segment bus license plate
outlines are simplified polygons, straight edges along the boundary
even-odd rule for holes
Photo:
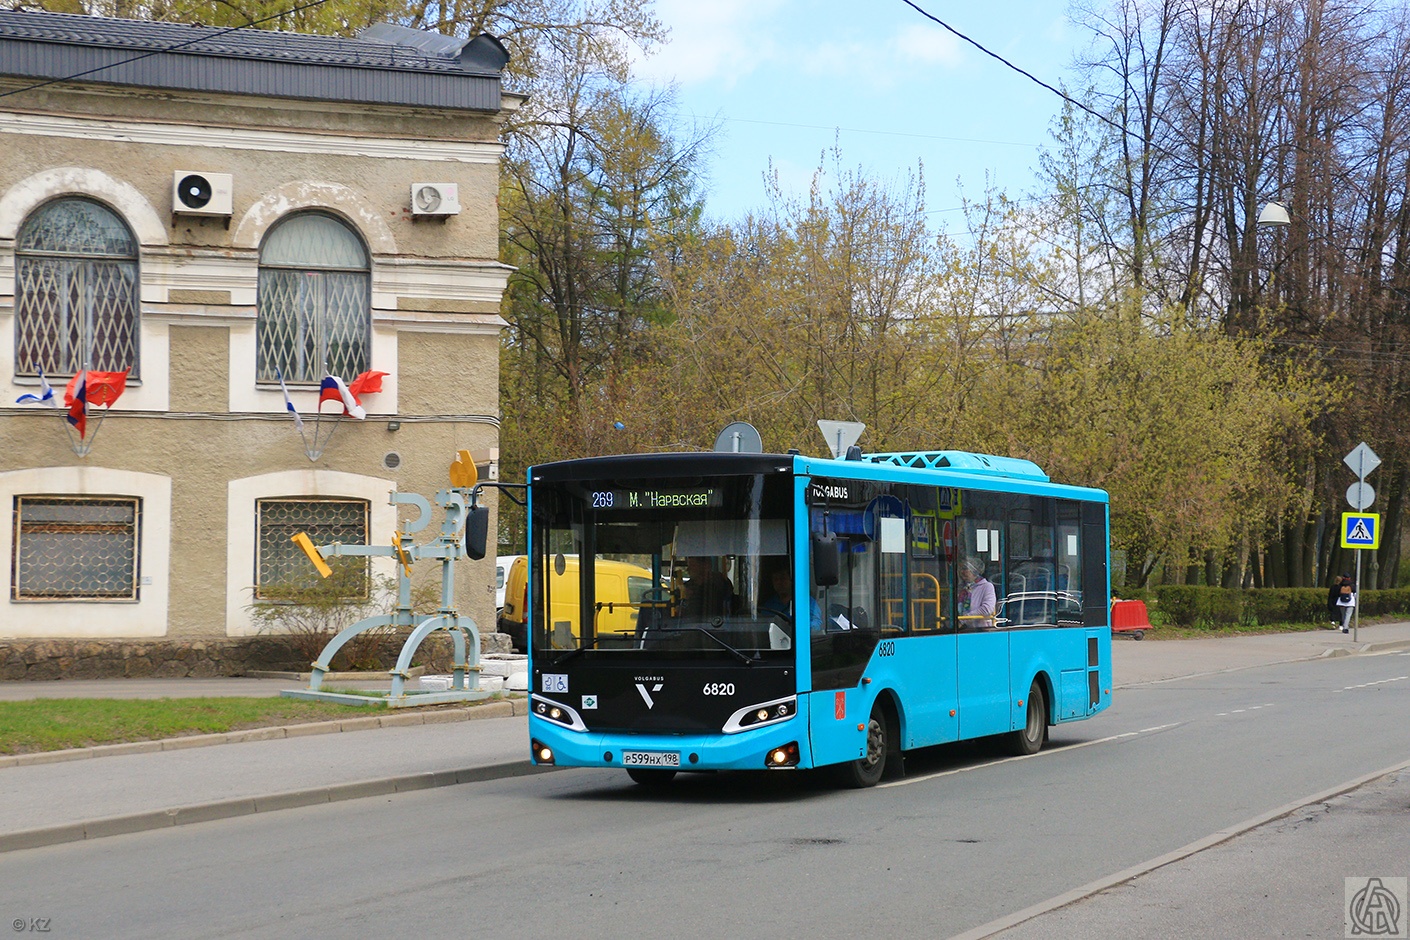
[[[650,767],[680,767],[680,754],[675,752],[637,751],[623,751],[622,756],[622,762],[624,766]]]

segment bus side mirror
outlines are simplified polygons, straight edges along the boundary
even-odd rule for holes
[[[840,579],[840,547],[835,534],[828,533],[812,536],[812,558],[814,583],[821,587],[829,587],[837,585]]]
[[[489,512],[488,507],[479,506],[468,509],[465,526],[465,548],[468,558],[475,560],[480,560],[486,557],[489,520]]]

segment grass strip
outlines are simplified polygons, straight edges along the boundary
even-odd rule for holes
[[[302,701],[291,698],[204,698],[118,699],[59,698],[0,703],[0,754],[16,754],[160,739],[350,717],[349,706],[334,703]]]
[[[1169,640],[1315,632],[1336,633],[1336,629],[1322,623],[1295,622],[1291,623],[1250,624],[1230,624],[1215,626],[1180,626],[1168,624],[1156,624],[1145,634],[1145,638]],[[1383,623],[1399,623],[1410,619],[1410,615],[1400,614],[1363,618],[1360,622],[1361,627]],[[1115,639],[1120,634],[1112,634]]]

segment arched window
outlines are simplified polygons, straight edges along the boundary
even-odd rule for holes
[[[329,373],[349,380],[370,367],[370,280],[368,254],[358,235],[336,217],[320,212],[301,212],[280,221],[265,237],[260,254],[257,336],[257,376],[260,381],[277,381],[280,373],[287,382],[318,383]]]
[[[85,369],[105,371],[130,370],[131,377],[138,378],[138,244],[130,229],[114,211],[86,198],[65,198],[46,203],[27,218],[19,231],[16,246],[15,374],[33,376],[38,368],[51,376],[71,375]]]

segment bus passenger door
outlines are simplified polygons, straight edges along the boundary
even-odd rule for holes
[[[931,486],[909,486],[903,491],[910,508],[907,591],[898,599],[908,612],[906,639],[897,642],[898,663],[906,678],[907,737],[902,746],[908,749],[953,742],[959,738],[956,666],[956,642],[953,595],[953,568],[955,549],[954,495]]]
[[[1004,627],[997,604],[1004,596],[1001,514],[996,512],[962,519],[958,543],[959,593],[958,602],[957,677],[959,736],[969,738],[1003,733],[1011,730],[1009,633]],[[972,505],[966,507],[966,517],[984,507],[975,505],[983,494],[968,491]],[[994,600],[981,609],[980,598]],[[991,591],[983,590],[983,582],[988,582]]]

